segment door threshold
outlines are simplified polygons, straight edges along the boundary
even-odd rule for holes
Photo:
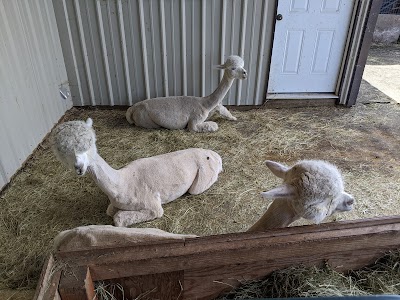
[[[333,93],[267,93],[267,97],[265,97],[269,100],[314,100],[323,99],[338,99],[339,97]]]

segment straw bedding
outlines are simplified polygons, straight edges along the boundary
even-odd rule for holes
[[[264,212],[269,203],[259,197],[260,192],[276,185],[281,181],[269,172],[262,162],[268,159],[290,164],[300,159],[325,159],[337,165],[342,171],[346,184],[346,190],[354,195],[357,202],[355,211],[330,217],[327,221],[364,218],[387,215],[400,214],[400,133],[400,107],[393,104],[359,104],[351,109],[335,107],[276,109],[257,109],[246,111],[232,111],[239,121],[233,122],[214,117],[221,129],[214,133],[193,133],[183,130],[150,130],[133,127],[126,122],[123,110],[73,109],[66,113],[65,121],[92,117],[96,131],[98,151],[111,166],[119,168],[136,159],[192,147],[209,148],[219,153],[223,158],[224,171],[215,185],[202,195],[186,195],[164,207],[165,213],[161,219],[138,225],[136,227],[155,227],[172,232],[205,235],[244,231],[254,223]],[[96,224],[112,224],[112,220],[105,213],[109,201],[87,176],[78,178],[59,163],[51,152],[49,142],[45,140],[0,196],[1,205],[0,220],[0,289],[32,289],[36,285],[43,262],[51,249],[53,237],[60,231],[83,225]],[[302,220],[293,225],[308,224]],[[300,277],[311,273],[301,273]]]
[[[400,251],[394,251],[384,256],[373,265],[362,269],[350,272],[346,275],[336,272],[328,266],[321,269],[314,267],[295,266],[284,270],[276,271],[266,278],[262,280],[247,282],[218,299],[219,300],[237,299],[266,298],[312,297],[337,296],[360,296],[380,294],[400,294]]]

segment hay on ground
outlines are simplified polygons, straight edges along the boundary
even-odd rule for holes
[[[259,197],[260,192],[275,186],[281,181],[268,171],[263,162],[268,159],[291,164],[300,159],[325,159],[335,164],[342,170],[346,184],[346,190],[354,195],[357,202],[354,211],[330,217],[327,221],[364,218],[387,215],[400,214],[400,152],[397,148],[400,144],[400,107],[392,104],[360,104],[351,109],[334,107],[275,109],[256,109],[248,111],[233,111],[239,121],[233,122],[214,117],[221,129],[214,133],[192,133],[185,130],[149,130],[131,126],[126,122],[123,110],[71,109],[66,115],[66,120],[93,118],[97,138],[97,146],[100,154],[113,168],[119,168],[136,159],[192,147],[208,148],[218,152],[222,156],[224,168],[216,184],[201,195],[186,195],[164,207],[165,213],[161,219],[137,225],[137,227],[155,227],[175,233],[189,233],[202,236],[206,235],[245,231],[263,214],[269,203]],[[90,224],[112,224],[112,219],[105,214],[108,203],[107,197],[87,176],[79,178],[60,164],[51,152],[48,141],[44,141],[24,167],[0,195],[1,206],[0,218],[0,289],[31,289],[35,287],[44,261],[51,250],[52,240],[60,231]],[[309,224],[304,221],[298,221],[294,225]]]
[[[265,279],[254,281],[244,283],[239,287],[219,298],[219,300],[233,300],[259,298],[274,298],[307,297],[342,296],[359,296],[383,294],[400,294],[400,251],[393,251],[380,259],[372,266],[353,271],[346,275],[338,272],[327,266],[323,268],[298,266],[291,267],[287,269],[274,272]]]

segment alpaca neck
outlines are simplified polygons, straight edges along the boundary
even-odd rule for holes
[[[295,212],[291,205],[289,200],[281,199],[277,200],[274,200],[268,208],[262,217],[251,227],[246,232],[257,232],[275,228],[283,228],[288,226],[292,223],[300,218]]]
[[[234,79],[228,77],[227,73],[224,73],[224,75],[220,83],[215,91],[210,95],[206,97],[202,98],[204,107],[205,107],[211,110],[217,106],[223,100],[233,83]]]
[[[103,192],[107,194],[110,197],[114,198],[117,194],[118,188],[120,184],[120,176],[119,171],[114,169],[96,152],[93,156],[90,164],[88,168],[88,172],[92,177],[95,182]]]

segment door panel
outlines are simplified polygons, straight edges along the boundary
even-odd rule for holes
[[[316,43],[315,43],[313,55],[311,72],[314,74],[326,74],[327,72],[330,54],[332,47],[334,32],[333,30],[319,30],[317,33]]]
[[[283,64],[282,73],[287,74],[297,74],[298,72],[299,65],[302,46],[303,41],[304,31],[293,30],[287,32],[287,35],[285,43],[285,48],[284,55],[285,53]]]
[[[275,34],[273,44],[268,92],[273,93],[334,93],[346,41],[354,0],[279,0],[277,13],[282,15],[282,20],[276,20]]]

